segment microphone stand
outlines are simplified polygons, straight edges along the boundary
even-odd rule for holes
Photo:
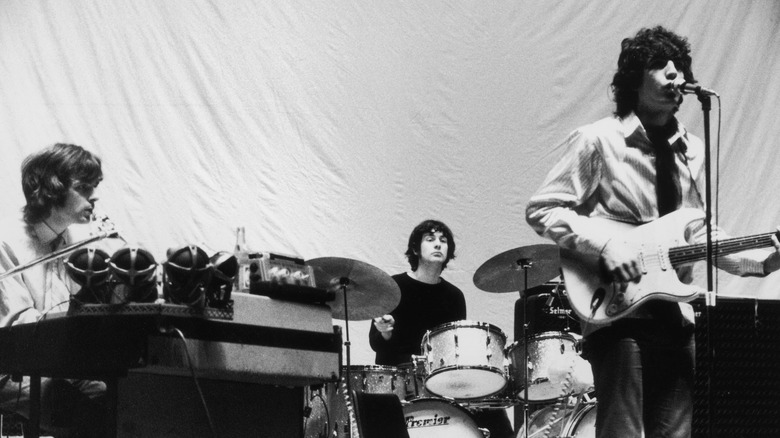
[[[709,94],[698,90],[697,97],[702,106],[704,129],[705,157],[705,176],[706,180],[705,191],[705,210],[707,290],[705,294],[706,335],[707,373],[706,386],[707,398],[707,435],[712,437],[711,385],[714,354],[711,339],[711,320],[710,309],[716,305],[716,294],[713,283],[713,272],[714,268],[713,257],[712,220],[711,170],[710,123],[711,99]]]
[[[118,232],[114,231],[104,231],[81,241],[77,242],[46,255],[40,257],[22,265],[19,265],[7,271],[0,274],[0,282],[19,274],[33,267],[46,262],[64,257],[89,244],[106,238],[119,236]]]

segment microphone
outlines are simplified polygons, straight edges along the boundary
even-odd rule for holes
[[[120,239],[126,244],[129,242],[121,235],[119,230],[115,223],[105,213],[101,212],[102,213],[93,213],[92,218],[92,222],[95,229],[93,234],[101,235],[105,235],[105,237],[114,237]]]
[[[713,90],[703,87],[697,83],[690,83],[684,80],[673,83],[674,88],[678,90],[683,94],[711,95],[719,97],[718,93]]]

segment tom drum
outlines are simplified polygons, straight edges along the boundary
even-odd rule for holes
[[[425,358],[425,386],[432,394],[458,399],[470,399],[481,398],[496,394],[503,390],[507,383],[504,348],[505,350],[506,336],[502,330],[492,324],[472,321],[457,321],[435,327],[424,335],[421,346],[422,354]]]

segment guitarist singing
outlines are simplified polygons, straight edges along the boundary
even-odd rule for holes
[[[676,225],[680,218],[691,218],[691,211],[704,209],[704,145],[674,117],[682,101],[681,83],[695,83],[691,68],[690,46],[687,39],[659,26],[640,30],[634,37],[622,40],[617,70],[611,84],[616,104],[614,115],[573,131],[561,146],[566,150],[527,205],[526,220],[541,235],[560,245],[565,282],[572,302],[576,298],[569,284],[590,274],[595,280],[581,288],[588,294],[581,305],[571,304],[581,318],[585,337],[583,355],[592,365],[597,401],[596,437],[691,437],[695,353],[693,308],[682,299],[665,299],[674,293],[648,294],[647,290],[659,285],[671,260],[686,262],[686,258],[648,254],[634,240],[623,238],[622,230],[633,225],[642,238]],[[767,234],[763,244],[776,250],[755,249],[717,257],[717,266],[735,275],[763,276],[780,269],[780,245],[775,235]],[[683,245],[706,241],[704,221],[687,221],[679,232]],[[691,265],[671,263],[672,289],[687,287],[691,280]],[[581,259],[570,263],[573,268],[568,273],[565,261]],[[725,236],[718,230],[715,234],[719,240]]]

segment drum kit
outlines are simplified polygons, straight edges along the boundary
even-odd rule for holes
[[[419,355],[412,356],[412,363],[397,366],[351,365],[349,321],[371,319],[393,311],[400,301],[400,291],[394,280],[380,269],[358,260],[330,257],[314,259],[307,262],[314,270],[317,287],[327,289],[339,288],[335,301],[331,303],[334,317],[348,322],[345,341],[346,361],[339,381],[306,389],[304,428],[306,438],[359,438],[356,414],[349,396],[353,391],[374,394],[395,394],[400,400],[408,433],[411,438],[462,437],[488,438],[489,432],[478,427],[472,414],[479,411],[523,406],[523,415],[516,426],[517,437],[595,437],[596,399],[591,397],[593,386],[589,364],[580,357],[581,336],[569,331],[546,331],[534,333],[528,329],[526,310],[529,296],[542,285],[549,284],[559,273],[558,248],[553,245],[533,245],[506,251],[486,261],[473,275],[474,285],[481,290],[493,293],[517,292],[523,302],[521,338],[507,346],[504,331],[495,325],[477,321],[455,321],[432,328],[423,336]],[[565,294],[561,287],[555,287],[556,294]]]

